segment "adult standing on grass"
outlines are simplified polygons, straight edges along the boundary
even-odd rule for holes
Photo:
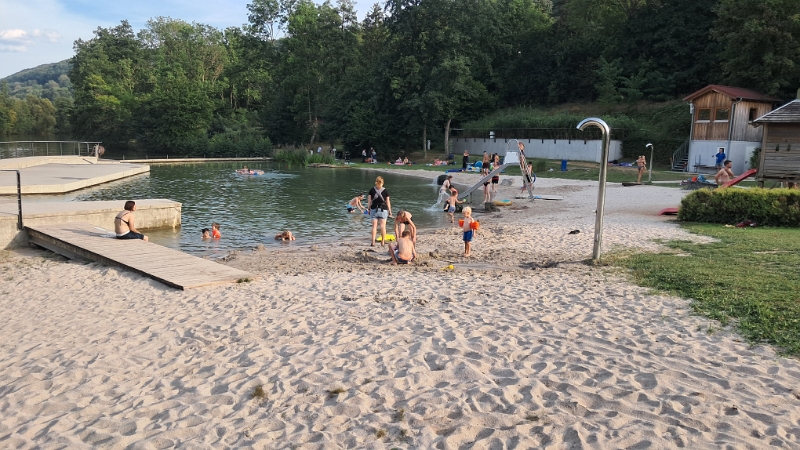
[[[637,183],[641,183],[641,179],[643,174],[646,167],[646,159],[644,155],[640,155],[636,162],[638,167],[638,172]]]
[[[375,182],[375,186],[368,192],[368,207],[372,221],[371,240],[371,246],[375,246],[377,228],[380,224],[382,239],[381,244],[383,247],[386,243],[386,222],[387,218],[392,216],[390,198],[390,194],[384,187],[384,179],[379,175]]]
[[[725,159],[723,168],[719,170],[715,176],[716,183],[720,186],[726,183],[735,177],[735,176],[731,168],[732,166],[732,161]]]
[[[118,213],[114,220],[116,239],[140,239],[144,241],[148,241],[148,237],[140,233],[139,233],[134,224],[134,217],[133,212],[136,210],[135,201],[127,201],[122,212]]]
[[[715,167],[719,170],[723,169],[724,167],[724,162],[726,159],[726,155],[723,147],[719,147],[718,152],[715,156],[716,161],[715,162]]]

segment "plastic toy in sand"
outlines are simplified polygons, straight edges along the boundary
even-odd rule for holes
[[[386,242],[391,242],[396,240],[396,237],[392,234],[387,233],[386,236]],[[382,242],[382,236],[375,237],[377,242]]]
[[[512,205],[512,201],[507,199],[502,199],[504,200],[496,200],[492,203],[497,206],[508,206]]]

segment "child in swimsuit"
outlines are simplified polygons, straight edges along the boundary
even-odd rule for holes
[[[218,223],[214,222],[212,224],[212,238],[217,239],[221,238],[221,234],[219,230],[220,229],[220,225]]]
[[[411,230],[405,230],[400,238],[397,239],[397,245],[389,244],[389,252],[392,257],[392,264],[408,264],[415,259],[417,255],[416,253],[415,246],[411,238]]]
[[[275,237],[276,240],[287,241],[292,241],[296,240],[291,231],[287,230],[285,230],[282,232],[277,234]]]
[[[450,218],[450,222],[453,223],[455,222],[454,218],[454,214],[456,210],[456,204],[464,202],[458,200],[458,191],[452,188],[451,195],[447,201],[447,212]]]
[[[471,207],[465,207],[462,213],[464,217],[462,229],[463,233],[463,239],[465,248],[464,257],[470,257],[471,243],[475,232],[477,231],[473,230],[472,224],[476,221],[471,215],[472,212]]]

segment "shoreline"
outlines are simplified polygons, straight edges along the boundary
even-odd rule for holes
[[[418,264],[390,266],[387,250],[371,249],[368,242],[339,242],[329,246],[294,246],[235,254],[226,264],[253,272],[260,277],[250,282],[183,292],[120,269],[67,261],[40,251],[1,252],[0,327],[0,435],[15,447],[93,446],[142,448],[175,446],[281,448],[578,448],[752,448],[800,446],[800,360],[778,356],[772,347],[746,343],[730,329],[693,313],[690,301],[632,285],[618,269],[583,262],[591,253],[597,183],[540,179],[535,191],[563,196],[564,200],[527,202],[484,216],[469,259],[463,257],[459,228],[448,227],[419,234]],[[674,206],[685,193],[668,187],[607,187],[603,255],[613,251],[660,251],[664,240],[681,239],[707,243],[709,238],[690,234],[656,212],[664,206]]]

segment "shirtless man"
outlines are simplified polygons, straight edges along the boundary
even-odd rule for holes
[[[389,244],[389,252],[392,258],[392,264],[408,264],[415,259],[417,255],[414,244],[411,238],[411,230],[405,230],[400,238],[397,239],[397,245]]]
[[[361,201],[363,197],[364,196],[357,196],[350,200],[346,206],[347,210],[351,213],[355,211],[357,209],[361,212],[365,211],[365,209],[362,204]]]
[[[136,210],[135,201],[127,201],[122,212],[118,213],[114,220],[116,239],[140,239],[144,241],[148,241],[148,237],[138,232],[134,224],[134,219],[133,212]]]
[[[725,159],[723,168],[715,175],[715,181],[719,187],[721,186],[729,181],[735,177],[735,176],[731,169],[732,165],[732,161]]]

